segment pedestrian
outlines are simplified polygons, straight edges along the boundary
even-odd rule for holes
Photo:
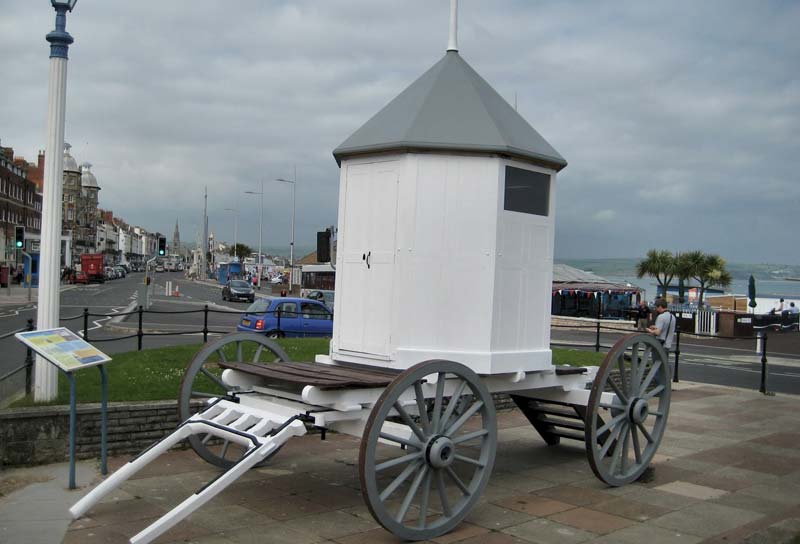
[[[789,315],[795,315],[799,313],[800,313],[800,308],[797,307],[794,302],[790,302],[788,310]]]
[[[675,317],[668,309],[668,305],[665,300],[661,299],[656,302],[655,309],[657,315],[654,326],[648,327],[647,331],[658,339],[662,344],[668,353],[671,348],[675,331],[676,321]]]
[[[649,325],[651,311],[649,307],[644,299],[642,299],[639,304],[636,310],[637,324],[637,330],[642,332],[646,332]]]
[[[785,298],[780,298],[780,299],[776,304],[775,306],[770,312],[771,315],[781,315],[785,308],[784,299]]]

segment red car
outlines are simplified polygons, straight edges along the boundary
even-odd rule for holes
[[[89,282],[88,276],[87,276],[85,272],[81,271],[77,271],[79,272],[75,272],[72,278],[72,283],[76,284],[80,283],[84,284],[88,284]]]

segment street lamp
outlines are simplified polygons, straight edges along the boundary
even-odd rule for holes
[[[294,170],[293,180],[289,180],[282,178],[277,178],[276,181],[288,183],[292,184],[293,190],[292,218],[291,223],[291,232],[290,255],[290,275],[289,288],[291,289],[294,270],[294,256],[295,234],[295,223],[296,201],[296,183],[297,177],[295,165]]]
[[[245,191],[245,194],[258,195],[260,196],[260,203],[259,228],[259,249],[258,253],[257,278],[257,284],[260,290],[261,286],[262,266],[262,243],[263,221],[263,206],[264,184],[263,179],[261,182],[261,192]]]
[[[50,44],[50,61],[48,91],[47,135],[45,152],[44,181],[42,204],[39,287],[37,318],[37,328],[42,329],[56,328],[59,324],[60,302],[60,254],[61,244],[63,159],[68,48],[74,40],[66,30],[66,13],[74,9],[77,0],[50,0],[56,13],[55,30],[47,34],[46,39]],[[56,398],[58,372],[56,367],[37,355],[34,373],[34,397],[36,401],[48,401]]]
[[[237,208],[225,208],[224,211],[234,212],[235,216],[235,220],[234,243],[234,251],[233,255],[235,260],[237,258],[236,251],[237,253],[238,239],[238,201],[236,207]]]

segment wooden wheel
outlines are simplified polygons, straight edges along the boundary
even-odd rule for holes
[[[178,414],[180,421],[184,421],[206,406],[204,402],[211,398],[237,394],[239,389],[230,390],[223,382],[221,376],[223,369],[219,366],[220,362],[236,361],[257,364],[267,364],[271,362],[290,361],[289,357],[282,348],[273,341],[261,335],[247,332],[238,332],[224,336],[217,340],[208,344],[199,351],[187,366],[182,379],[179,392]],[[204,436],[194,435],[189,438],[190,445],[198,455],[208,462],[223,468],[228,468],[240,459],[245,451],[240,445],[227,441],[214,440],[210,434]]]
[[[663,347],[653,336],[645,334],[630,334],[620,339],[610,350],[600,368],[591,390],[585,424],[585,436],[588,459],[592,469],[599,479],[612,486],[620,486],[637,480],[649,465],[658,448],[665,430],[670,405],[671,375],[667,354]]]
[[[362,494],[372,515],[385,529],[406,540],[427,540],[446,533],[460,523],[478,500],[490,476],[496,452],[497,433],[494,407],[491,395],[475,373],[463,365],[448,361],[435,360],[417,364],[399,375],[385,390],[375,405],[368,419],[361,443],[359,465]]]

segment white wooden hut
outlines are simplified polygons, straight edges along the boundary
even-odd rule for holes
[[[550,318],[556,175],[567,164],[563,157],[459,55],[451,29],[451,42],[445,56],[347,139],[333,153],[342,170],[340,176],[335,321],[329,358],[339,361],[402,369],[428,359],[447,359],[464,363],[481,375],[539,370],[551,367]]]

